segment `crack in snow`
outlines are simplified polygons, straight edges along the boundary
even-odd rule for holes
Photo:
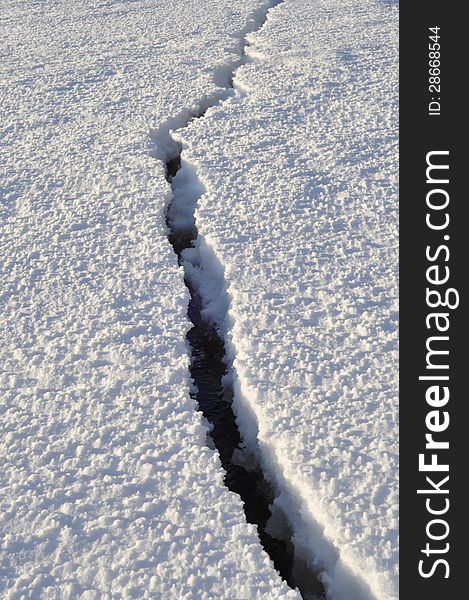
[[[242,498],[247,521],[256,525],[261,544],[272,560],[277,571],[290,587],[299,589],[304,600],[325,599],[325,591],[317,570],[296,554],[288,517],[277,507],[273,510],[274,502],[278,494],[263,474],[258,457],[249,455],[240,433],[232,407],[233,385],[231,369],[227,364],[225,345],[216,320],[210,317],[210,311],[226,315],[229,303],[222,267],[206,242],[198,234],[195,217],[196,204],[205,190],[193,166],[182,158],[182,146],[172,132],[186,128],[194,119],[202,118],[209,108],[219,105],[233,94],[237,86],[234,80],[238,68],[253,58],[248,51],[249,46],[248,35],[260,30],[267,20],[269,11],[285,0],[271,0],[268,5],[256,11],[251,22],[241,34],[242,46],[239,59],[231,64],[221,66],[213,77],[220,88],[214,95],[203,98],[195,112],[185,111],[171,118],[151,133],[160,153],[154,156],[164,160],[167,180],[171,185],[173,197],[167,209],[166,220],[169,231],[168,238],[185,273],[185,283],[190,293],[188,316],[193,325],[187,334],[191,355],[190,373],[195,385],[193,394],[211,427],[209,444],[217,448],[225,474],[225,485]],[[210,286],[210,309],[201,289],[201,279]],[[276,531],[276,537],[268,532]]]

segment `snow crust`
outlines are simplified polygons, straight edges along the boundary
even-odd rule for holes
[[[226,338],[235,382],[235,411],[246,442],[261,453],[264,470],[276,484],[280,495],[275,504],[290,516],[297,550],[312,560],[314,556],[332,600],[397,599],[398,567],[397,290],[397,6],[368,0],[287,0],[270,11],[266,26],[249,38],[248,63],[236,71],[235,95],[175,135],[184,145],[181,179],[197,172],[196,185],[204,189],[196,214],[199,237],[194,273],[205,291],[207,316],[217,320]],[[213,289],[224,287],[226,301],[213,298]]]
[[[2,153],[0,239],[1,272],[0,351],[2,401],[0,408],[0,596],[7,598],[132,598],[203,599],[300,598],[281,581],[260,545],[254,526],[247,525],[239,498],[225,489],[218,456],[205,445],[207,428],[189,395],[186,309],[188,300],[182,271],[168,242],[164,218],[170,194],[161,159],[168,151],[165,142],[169,128],[182,125],[204,99],[218,95],[229,64],[238,59],[241,48],[240,34],[252,25],[251,14],[266,3],[252,0],[159,0],[59,0],[48,2],[3,0],[1,13],[0,118]]]

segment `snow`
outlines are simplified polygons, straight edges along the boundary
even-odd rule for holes
[[[185,254],[189,270],[205,295],[207,317],[216,321],[226,340],[235,388],[234,406],[244,438],[253,451],[260,452],[264,470],[280,492],[275,505],[290,517],[297,551],[318,564],[331,600],[390,600],[398,597],[397,296],[397,8],[395,4],[364,0],[286,0],[271,10],[265,27],[248,37],[247,63],[236,72],[234,95],[173,136],[183,144],[183,164],[176,178],[188,188],[188,201],[198,200],[196,219],[199,236],[196,249]],[[193,189],[203,190],[201,198],[193,198]]]
[[[165,210],[172,197],[163,164],[183,143],[182,167],[175,178],[177,219],[189,224],[196,203],[197,247],[184,253],[187,271],[202,289],[206,317],[216,322],[226,341],[238,423],[249,449],[260,456],[264,471],[278,492],[269,531],[281,534],[276,514],[287,514],[297,554],[320,570],[330,600],[395,600],[397,596],[397,90],[397,9],[394,3],[375,0],[285,0],[281,2],[258,0],[66,0],[3,0],[1,17],[0,112],[2,167],[1,177],[0,446],[0,594],[6,598],[218,598],[225,600],[299,598],[279,577],[260,544],[255,528],[246,523],[240,499],[225,488],[218,456],[206,443],[208,428],[190,395],[186,341],[188,292],[166,233]],[[264,28],[253,34],[263,9],[273,5]],[[234,77],[235,92],[227,90],[233,68],[244,62]],[[240,60],[245,34],[249,43],[244,60]],[[185,123],[209,107],[204,117]]]
[[[279,577],[260,545],[255,528],[246,523],[240,499],[225,488],[218,456],[206,446],[207,427],[189,394],[186,308],[188,299],[183,274],[167,238],[164,214],[171,195],[160,159],[166,150],[161,144],[170,126],[181,125],[204,100],[217,96],[228,66],[240,58],[242,33],[252,28],[251,13],[267,3],[248,1],[57,0],[53,2],[2,1],[0,117],[2,153],[0,239],[1,272],[0,353],[2,402],[0,409],[0,451],[3,459],[0,480],[0,596],[7,598],[151,598],[186,599],[300,598]]]

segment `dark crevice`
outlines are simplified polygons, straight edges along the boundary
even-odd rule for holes
[[[207,323],[201,313],[203,307],[202,298],[190,279],[186,276],[185,283],[190,293],[188,316],[194,326],[186,333],[191,350],[190,374],[195,383],[196,389],[194,396],[200,409],[212,427],[210,437],[219,453],[221,462],[226,474],[224,480],[226,486],[242,498],[247,521],[257,526],[261,543],[271,558],[278,572],[292,586],[293,549],[284,541],[273,538],[265,530],[271,514],[269,506],[274,500],[273,491],[259,470],[249,470],[233,462],[233,454],[236,449],[244,451],[242,441],[231,403],[232,390],[222,383],[227,371],[224,344],[214,326]],[[197,232],[191,228],[178,231],[167,217],[167,224],[170,231],[169,238],[180,264],[183,264],[182,251],[193,246],[192,241],[196,239]],[[167,161],[167,178],[170,183],[180,167],[181,160],[178,156]]]
[[[268,522],[272,515],[271,508],[275,498],[274,490],[263,474],[256,457],[248,457],[232,407],[233,389],[228,382],[225,347],[215,325],[207,321],[203,315],[204,304],[198,285],[188,271],[184,251],[193,248],[198,236],[194,212],[199,195],[189,190],[182,200],[190,203],[193,209],[189,222],[180,223],[173,213],[175,203],[181,203],[181,184],[174,185],[182,165],[181,157],[182,147],[172,140],[178,149],[176,154],[166,158],[166,178],[173,190],[173,199],[167,209],[166,222],[169,231],[168,238],[178,258],[179,264],[185,268],[185,282],[190,294],[188,316],[193,326],[187,334],[191,355],[190,373],[195,385],[193,396],[203,414],[211,426],[210,437],[211,443],[218,451],[225,474],[224,482],[228,489],[241,497],[247,521],[256,525],[261,544],[272,560],[275,568],[290,587],[299,589],[304,599],[325,599],[324,588],[314,567],[295,555],[289,524],[286,518],[283,527],[290,535],[284,535],[285,539],[277,539],[267,532]],[[189,119],[182,129],[195,119],[203,117],[208,107]],[[234,68],[229,82],[232,89],[234,72],[239,63]],[[266,12],[263,21],[258,23],[259,29],[266,20]],[[238,463],[249,464],[248,468]],[[238,458],[244,456],[244,461]]]
[[[271,536],[266,530],[272,514],[271,506],[275,498],[274,490],[261,471],[256,458],[247,456],[245,447],[237,425],[232,406],[233,389],[226,378],[227,372],[225,346],[215,326],[207,321],[202,314],[204,306],[202,297],[196,283],[186,270],[184,280],[190,294],[188,316],[193,326],[186,334],[191,353],[190,373],[195,385],[194,397],[200,409],[211,426],[210,439],[218,451],[225,474],[224,481],[229,490],[238,494],[242,500],[247,521],[257,526],[260,542],[272,560],[277,571],[290,587],[299,589],[304,599],[325,599],[325,592],[317,571],[295,554],[290,534],[281,540]],[[190,222],[178,227],[175,219],[171,218],[172,202],[168,208],[166,220],[169,232],[168,237],[181,265],[187,269],[183,251],[193,248],[198,235],[193,214]],[[166,162],[166,178],[173,188],[174,196],[180,202],[180,187],[177,194],[172,182],[181,167],[181,153]],[[241,454],[249,464],[249,469],[239,464],[235,457]],[[191,198],[187,195],[186,201],[196,205],[197,198]],[[284,529],[289,532],[289,526],[285,517]]]

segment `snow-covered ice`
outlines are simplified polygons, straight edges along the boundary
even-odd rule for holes
[[[240,499],[225,489],[218,456],[205,445],[207,428],[189,395],[186,307],[188,296],[177,260],[167,240],[165,210],[170,198],[159,146],[170,126],[180,126],[205,98],[216,96],[227,66],[240,58],[242,32],[253,27],[249,16],[266,2],[247,0],[171,0],[58,0],[47,2],[4,0],[1,9],[0,121],[1,133],[1,296],[0,355],[1,366],[0,447],[2,466],[0,477],[0,596],[7,598],[147,598],[187,599],[300,598],[279,577],[260,545],[255,528],[246,523]]]
[[[223,600],[299,598],[279,577],[259,543],[255,527],[246,523],[240,499],[225,489],[218,456],[206,445],[207,427],[189,394],[187,332],[188,293],[167,236],[164,213],[171,198],[163,163],[178,149],[170,134],[184,146],[182,167],[174,181],[180,197],[197,201],[198,248],[185,254],[188,269],[207,301],[206,316],[215,320],[225,338],[235,391],[234,404],[241,432],[279,494],[272,512],[284,511],[291,523],[296,551],[322,571],[329,600],[394,600],[397,596],[397,166],[397,9],[394,3],[375,0],[238,0],[54,0],[3,0],[1,17],[0,114],[1,174],[0,453],[0,595],[10,598],[215,598]],[[246,56],[234,79],[235,92],[227,90],[233,68],[240,63],[244,34],[256,28],[253,18],[275,4],[263,29],[247,36]],[[204,117],[187,122],[210,106]],[[272,518],[271,533],[280,523]]]
[[[397,5],[369,0],[286,0],[270,12],[266,26],[248,38],[247,63],[239,69],[234,80],[236,94],[175,134],[183,144],[183,165],[178,177],[205,190],[197,208],[198,252],[186,255],[207,299],[206,316],[216,319],[225,335],[235,376],[235,409],[241,431],[250,447],[261,452],[264,470],[282,492],[275,504],[285,509],[294,527],[296,549],[317,560],[332,600],[397,599],[398,528],[397,367]]]

